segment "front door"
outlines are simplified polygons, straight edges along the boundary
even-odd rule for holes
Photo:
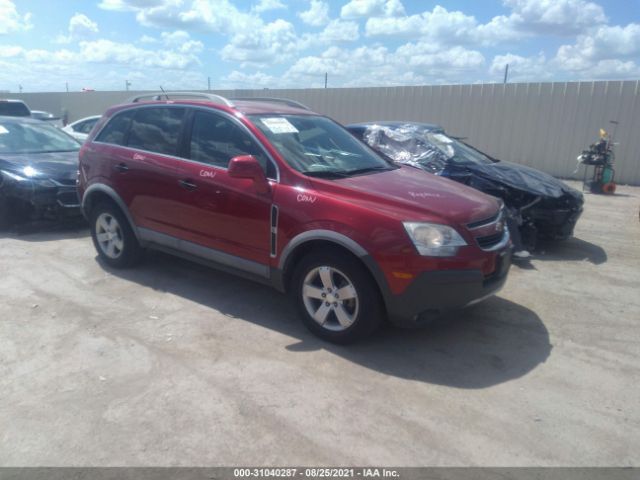
[[[195,109],[189,120],[191,127],[185,142],[185,155],[188,159],[178,163],[178,180],[183,191],[179,217],[183,230],[182,239],[207,248],[209,252],[193,251],[197,254],[209,253],[208,257],[226,264],[250,271],[259,264],[262,274],[270,259],[270,220],[272,193],[257,193],[253,180],[232,178],[226,173],[230,159],[240,155],[254,155],[270,175],[275,178],[273,166],[267,156],[248,132],[235,120],[223,115]],[[276,182],[270,182],[273,188]]]

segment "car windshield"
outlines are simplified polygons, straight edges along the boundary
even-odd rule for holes
[[[479,151],[467,145],[461,141],[450,137],[441,132],[426,132],[424,135],[431,145],[435,146],[447,159],[456,163],[472,163],[481,164],[494,163],[491,159]]]
[[[335,122],[325,117],[300,115],[250,115],[249,117],[280,153],[291,167],[309,176],[337,178],[389,170],[396,168],[356,139],[346,130]]]
[[[55,127],[44,123],[27,123],[13,122],[9,121],[5,122],[0,121],[0,153],[10,154],[33,153],[43,153],[67,151],[76,151],[80,149],[80,144],[72,138]]]

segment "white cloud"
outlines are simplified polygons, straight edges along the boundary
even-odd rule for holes
[[[223,60],[231,62],[239,62],[244,65],[248,64],[255,65],[263,65],[275,63],[282,63],[292,59],[294,54],[298,52],[302,45],[292,24],[282,19],[279,19],[251,30],[242,31],[233,35],[229,43],[219,52]]]
[[[132,11],[143,8],[149,8],[161,6],[166,3],[174,3],[176,2],[161,0],[102,0],[98,6],[103,9],[117,11]]]
[[[252,6],[252,11],[257,12],[255,13],[260,13],[271,10],[282,9],[286,8],[286,5],[279,0],[260,0],[253,8]]]
[[[31,13],[20,14],[17,9],[13,1],[9,0],[0,0],[0,35],[20,31],[32,29],[31,17]]]
[[[598,78],[607,77],[607,70],[610,78],[630,78],[638,75],[639,69],[636,62],[640,59],[640,24],[632,23],[625,26],[600,26],[588,34],[578,36],[574,44],[562,45],[558,50],[553,62],[558,69],[568,71],[586,78]]]
[[[553,79],[553,72],[547,62],[545,56],[541,53],[535,56],[525,57],[509,53],[495,56],[489,69],[489,73],[495,81],[499,81],[503,79],[506,64],[509,65],[508,77],[509,81],[518,81],[522,82],[527,81],[541,81]]]
[[[345,21],[338,19],[333,19],[319,35],[311,35],[313,41],[332,44],[351,42],[358,40],[359,36],[359,27],[358,23],[350,21]]]
[[[504,4],[512,9],[512,13],[509,18],[514,27],[525,31],[562,36],[578,33],[591,26],[603,23],[607,20],[602,7],[592,2],[581,0],[503,0]]]
[[[400,0],[351,0],[341,8],[341,18],[352,19],[364,17],[395,17],[405,15],[405,10],[403,5]]]
[[[310,6],[308,10],[299,13],[298,15],[305,24],[317,27],[325,25],[330,22],[329,13],[329,5],[325,1],[319,0],[311,0]]]
[[[203,51],[204,47],[203,42],[196,40],[192,40],[188,32],[180,30],[172,32],[162,32],[161,37],[164,45],[179,52],[187,54],[197,54]]]
[[[223,83],[220,87],[225,88],[261,88],[278,85],[275,77],[261,72],[257,72],[249,74],[234,70],[228,75],[222,79]]]
[[[461,11],[450,11],[438,4],[433,10],[407,16],[387,17],[380,15],[374,15],[367,19],[365,31],[367,36],[399,36],[407,38],[416,38],[429,39],[445,45],[466,44],[496,45],[506,41],[516,40],[527,36],[538,35],[569,36],[584,31],[594,25],[599,25],[607,20],[601,7],[594,3],[581,0],[503,0],[504,5],[511,9],[511,14],[495,16],[489,22],[482,24],[472,15],[468,15]]]
[[[148,35],[142,35],[144,36],[140,37],[139,42],[145,44],[153,44],[158,42],[159,41],[155,38]]]
[[[304,57],[295,62],[283,77],[284,84],[294,84],[300,86],[319,86],[326,71],[333,86],[353,86],[398,85],[433,83],[459,83],[473,74],[481,75],[484,64],[484,57],[478,52],[458,46],[448,49],[425,43],[412,44],[408,43],[392,51],[381,45],[351,49],[344,49],[337,47],[330,47],[321,55]]]
[[[469,16],[459,11],[448,11],[445,7],[437,6],[432,11],[409,16],[384,18],[379,17],[369,18],[366,23],[366,34],[370,36],[385,35],[389,36],[420,37],[428,37],[438,40],[443,43],[468,39],[471,31],[476,27],[477,23],[473,16]]]
[[[68,35],[60,35],[56,38],[57,43],[69,43],[77,40],[90,38],[96,35],[99,31],[98,24],[83,14],[79,13],[75,13],[70,19],[68,27]]]
[[[601,60],[624,59],[635,57],[640,57],[640,24],[632,23],[624,27],[618,26],[603,26],[599,27],[589,34],[578,36],[576,43],[572,45],[562,45],[558,50],[556,58],[566,68],[570,70],[580,70],[592,67],[594,63]]]

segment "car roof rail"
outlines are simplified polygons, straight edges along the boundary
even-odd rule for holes
[[[196,98],[210,101],[214,103],[224,105],[232,108],[234,105],[230,100],[220,95],[200,92],[182,92],[176,91],[174,92],[156,92],[137,95],[128,99],[126,103],[136,103],[148,99],[147,101],[161,101],[163,97],[167,100],[191,98]]]
[[[235,97],[231,100],[248,101],[254,101],[283,104],[291,107],[300,108],[306,110],[312,110],[304,104],[290,99],[286,99],[269,97]]]

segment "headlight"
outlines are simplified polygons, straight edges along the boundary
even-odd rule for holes
[[[54,187],[57,185],[47,178],[42,176],[42,174],[31,166],[27,166],[20,170],[15,171],[1,170],[0,169],[0,173],[8,178],[13,180],[17,182],[28,182],[30,181],[38,185],[45,187]]]
[[[417,222],[403,222],[404,227],[419,253],[425,256],[435,256],[442,257],[455,255],[459,247],[467,245],[465,241],[456,230],[446,225]]]

